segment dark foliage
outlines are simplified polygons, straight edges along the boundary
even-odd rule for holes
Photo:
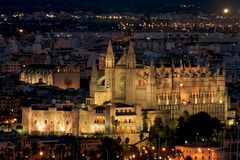
[[[200,112],[200,113],[187,117],[182,117],[182,115],[179,119],[179,123],[177,127],[176,132],[177,141],[179,144],[183,144],[184,142],[193,143],[209,143],[216,142],[217,140],[217,136],[220,132],[222,130],[222,126],[220,122],[221,121],[216,118],[211,118],[208,114],[204,112]]]

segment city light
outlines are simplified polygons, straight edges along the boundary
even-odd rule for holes
[[[17,30],[20,32],[18,33],[23,33],[25,31],[22,29]]]
[[[39,154],[41,156],[43,156],[43,151],[40,151]]]
[[[230,12],[229,8],[224,8],[223,11],[224,14],[228,14]]]

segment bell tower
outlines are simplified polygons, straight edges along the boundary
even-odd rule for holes
[[[133,104],[133,101],[134,103],[136,97],[135,96],[136,94],[134,82],[136,81],[136,77],[134,76],[136,71],[136,57],[133,46],[132,42],[130,40],[129,49],[128,47],[128,52],[126,64],[126,89],[127,87],[126,94],[126,103],[129,104]]]
[[[133,46],[132,42],[130,40],[129,48],[128,48],[127,63],[127,68],[136,68],[136,57]]]
[[[106,91],[106,95],[107,101],[113,101],[114,97],[114,90],[115,86],[114,88],[115,81],[114,76],[115,78],[114,74],[115,60],[115,56],[113,50],[113,49],[111,41],[109,41],[106,55],[105,64],[105,86],[107,93]]]
[[[95,61],[92,68],[91,76],[90,87],[90,97],[94,97],[94,92],[96,91],[98,76],[98,70],[96,66],[96,65]]]
[[[115,60],[115,56],[113,52],[113,49],[111,41],[109,41],[106,55],[105,64],[105,68],[113,68],[114,66]]]

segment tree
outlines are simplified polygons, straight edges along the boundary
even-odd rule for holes
[[[120,136],[118,136],[117,139],[117,143],[120,144],[122,143],[122,140]]]
[[[107,157],[110,159],[116,159],[116,155],[121,155],[121,154],[123,150],[123,149],[120,144],[118,144],[116,140],[113,139],[108,137],[104,137],[102,140],[102,146],[99,147],[101,148],[99,148],[101,152],[103,157],[101,158],[106,159],[107,159]]]
[[[185,110],[183,113],[183,116],[184,120],[188,120],[190,117],[189,113]]]
[[[163,125],[161,117],[157,116],[158,117],[155,117],[153,126],[150,127],[150,131],[149,135],[150,139],[157,139],[163,130],[164,126],[163,128]]]
[[[128,137],[126,138],[125,139],[125,144],[128,145],[130,140]]]
[[[147,132],[148,130],[147,117],[147,111],[143,111],[142,115],[143,121],[143,132]]]
[[[118,120],[114,118],[114,115],[112,118],[113,132],[116,133],[117,128],[120,124],[120,122]]]
[[[141,142],[144,138],[144,135],[142,131],[139,135],[140,140]]]
[[[200,113],[193,115],[192,115],[188,118],[180,117],[176,132],[177,132],[177,140],[179,144],[183,144],[186,141],[191,143],[195,142],[196,143],[210,143],[217,139],[216,138],[218,134],[221,130],[222,126],[220,122],[221,121],[216,118],[211,118],[211,116],[204,112],[200,112]]]

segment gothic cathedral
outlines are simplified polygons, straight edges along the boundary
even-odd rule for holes
[[[93,65],[90,87],[90,98],[88,98],[88,103],[92,105],[101,105],[107,102],[128,104],[130,105],[141,106],[141,109],[154,110],[169,110],[171,119],[178,118],[184,111],[188,111],[191,114],[195,114],[202,111],[207,113],[213,117],[217,117],[221,120],[226,120],[226,115],[229,102],[225,85],[225,73],[219,69],[215,72],[210,71],[209,65],[203,66],[198,65],[193,67],[190,63],[186,66],[180,61],[180,66],[175,67],[173,63],[171,67],[167,67],[162,64],[157,69],[152,62],[150,66],[140,65],[136,63],[136,57],[132,42],[130,42],[127,54],[125,51],[121,57],[116,63],[112,45],[110,40],[108,45],[107,52],[105,56],[104,76],[99,76],[98,70],[95,64]]]

